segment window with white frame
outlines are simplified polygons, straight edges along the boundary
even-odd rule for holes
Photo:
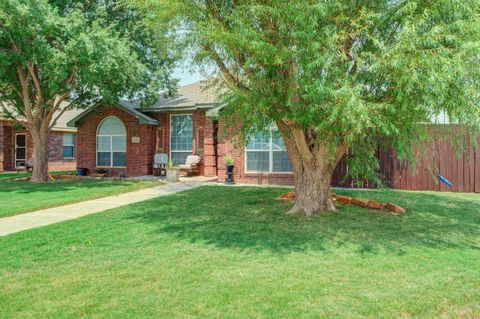
[[[284,143],[276,128],[272,128],[267,132],[258,133],[252,137],[247,145],[245,155],[246,153],[246,172],[290,172],[292,171]]]
[[[63,136],[63,157],[66,158],[73,158],[74,156],[75,136],[74,134],[70,133],[64,133]]]
[[[185,164],[187,156],[192,154],[193,134],[193,128],[192,115],[175,115],[171,114],[170,141],[170,157],[172,161],[176,164]]]
[[[126,166],[126,130],[122,121],[116,117],[108,117],[102,121],[97,130],[97,141],[96,145],[97,157],[97,166],[102,167],[122,167]]]

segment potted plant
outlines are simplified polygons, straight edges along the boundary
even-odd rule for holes
[[[224,157],[224,162],[226,169],[226,175],[225,184],[235,184],[234,179],[234,163],[233,158],[229,155],[228,155]]]
[[[88,170],[87,168],[77,167],[76,174],[78,176],[87,176],[88,174]]]
[[[179,180],[180,169],[176,166],[172,160],[169,160],[166,170],[166,178],[168,182],[178,182]]]

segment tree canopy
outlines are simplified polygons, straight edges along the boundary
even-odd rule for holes
[[[151,104],[157,101],[159,95],[167,92],[171,92],[175,89],[176,81],[171,75],[178,59],[178,50],[175,48],[167,35],[167,30],[159,31],[158,29],[154,31],[145,25],[147,13],[140,11],[129,5],[129,1],[123,0],[50,0],[49,2],[60,11],[62,15],[78,10],[82,12],[85,18],[91,21],[100,21],[105,27],[112,27],[119,37],[127,39],[130,41],[139,61],[147,68],[148,72],[144,72],[141,78],[138,78],[139,84],[135,92],[135,96],[142,99],[145,105]]]
[[[374,178],[378,162],[375,155],[379,145],[387,145],[395,150],[399,157],[413,159],[413,147],[428,137],[426,123],[433,123],[433,119],[444,111],[452,121],[474,133],[480,128],[479,86],[480,2],[476,0],[439,0],[435,1],[401,0],[349,0],[327,1],[311,0],[271,1],[249,0],[239,1],[191,0],[138,0],[139,5],[156,14],[152,16],[152,26],[176,28],[178,37],[199,65],[207,63],[215,65],[222,82],[228,89],[223,97],[226,104],[224,115],[242,118],[242,133],[244,138],[274,122],[282,133],[293,168],[298,192],[305,180],[302,176],[310,171],[319,171],[318,176],[329,175],[340,158],[349,151],[350,174]],[[306,191],[305,201],[315,201],[321,195]],[[308,189],[324,187],[313,183]],[[326,204],[312,211],[332,207]],[[323,193],[321,201],[327,201]]]
[[[154,53],[153,44],[142,46],[146,39],[138,32],[139,24],[130,26],[118,19],[114,19],[107,13],[108,6],[86,10],[80,5],[73,3],[61,5],[61,1],[33,0],[2,0],[0,4],[0,105],[2,109],[3,117],[14,119],[30,131],[33,137],[35,157],[34,180],[47,180],[46,134],[62,111],[74,105],[85,106],[100,103],[117,103],[120,96],[157,97],[161,89],[169,88],[174,83],[168,80],[170,57],[166,55],[151,57],[145,52]],[[36,176],[40,169],[43,176]]]

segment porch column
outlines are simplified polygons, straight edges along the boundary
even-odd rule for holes
[[[215,142],[214,135],[215,134],[214,129],[214,125],[212,119],[207,117],[205,122],[204,133],[204,176],[213,177],[217,175],[216,166],[215,148],[214,146]]]
[[[0,122],[0,172],[3,172],[4,170],[4,152],[5,144],[4,139],[5,141],[4,127],[4,123],[2,122]]]

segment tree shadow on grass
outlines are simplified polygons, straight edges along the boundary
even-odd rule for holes
[[[480,201],[471,202],[453,197],[447,197],[433,194],[386,191],[363,193],[367,198],[385,201],[394,201],[408,209],[408,213],[400,216],[349,206],[339,206],[339,213],[328,213],[310,218],[302,218],[285,214],[289,207],[287,203],[273,200],[285,190],[278,188],[233,188],[208,186],[135,205],[136,212],[129,215],[128,219],[147,224],[155,233],[166,234],[177,239],[210,245],[220,248],[263,250],[279,253],[286,253],[298,251],[315,251],[327,253],[344,249],[346,253],[377,253],[384,251],[402,254],[408,249],[444,249],[449,248],[480,249]]]

